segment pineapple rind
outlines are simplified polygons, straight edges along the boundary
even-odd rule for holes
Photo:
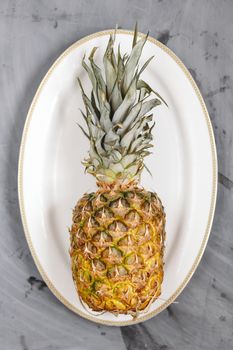
[[[94,311],[107,311],[125,314],[135,314],[144,309],[161,294],[161,286],[163,278],[163,259],[165,232],[165,214],[160,200],[156,194],[137,187],[122,190],[101,188],[95,193],[85,194],[78,202],[73,212],[73,223],[70,233],[71,246],[70,251],[73,278],[79,295],[86,304]]]

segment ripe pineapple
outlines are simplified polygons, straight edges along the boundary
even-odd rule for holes
[[[163,259],[165,232],[165,214],[161,202],[156,193],[149,192],[139,185],[140,175],[144,167],[144,158],[150,154],[148,150],[152,145],[152,114],[148,114],[153,108],[165,102],[160,95],[156,92],[144,81],[140,79],[140,75],[149,63],[152,57],[139,69],[138,64],[147,35],[138,40],[137,28],[135,29],[131,54],[121,56],[120,45],[116,56],[114,50],[115,35],[111,35],[103,58],[105,78],[102,71],[93,60],[97,48],[94,47],[89,57],[89,66],[83,57],[82,64],[92,83],[91,98],[87,97],[80,81],[79,82],[86,111],[82,114],[87,126],[87,132],[80,126],[90,142],[89,157],[83,161],[87,171],[96,177],[98,187],[97,192],[86,194],[79,200],[73,211],[73,222],[70,232],[70,238],[71,246],[70,251],[73,279],[78,293],[81,298],[92,310],[135,315],[148,306],[161,294],[161,286],[163,279]],[[152,94],[156,95],[151,99],[147,98]]]

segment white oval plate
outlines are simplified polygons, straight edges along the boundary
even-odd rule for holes
[[[165,98],[170,108],[162,106],[154,110],[156,125],[154,129],[154,153],[145,161],[154,176],[152,177],[144,170],[141,183],[149,190],[155,190],[161,198],[167,213],[165,264],[165,274],[161,297],[151,305],[149,310],[134,320],[130,316],[124,315],[115,316],[109,313],[97,316],[84,308],[81,304],[75,290],[70,269],[68,228],[71,223],[72,208],[85,191],[95,190],[95,179],[90,175],[85,175],[81,162],[88,151],[88,142],[75,123],[81,119],[79,110],[83,105],[76,78],[80,77],[86,89],[90,92],[90,85],[81,64],[81,59],[86,51],[87,55],[95,45],[99,47],[95,57],[99,65],[111,31],[104,31],[88,36],[69,47],[57,60],[49,70],[39,87],[28,113],[22,140],[19,164],[19,196],[22,219],[27,240],[34,260],[45,282],[58,299],[76,313],[90,320],[110,325],[126,325],[143,321],[157,314],[168,306],[181,292],[193,274],[204,251],[210,231],[215,207],[217,182],[217,167],[214,137],[208,113],[200,93],[189,72],[172,51],[151,37],[147,41],[142,54],[141,63],[151,56],[156,55],[144,75],[144,79]],[[119,30],[116,41],[121,43],[122,52],[130,51],[132,42],[132,32]]]

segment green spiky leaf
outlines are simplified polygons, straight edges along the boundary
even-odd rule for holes
[[[139,70],[139,62],[143,48],[147,39],[147,35],[138,40],[137,24],[136,24],[132,45],[132,52],[121,55],[120,45],[118,45],[118,50],[116,56],[114,50],[114,44],[117,33],[117,29],[109,38],[105,53],[103,59],[104,71],[95,63],[97,47],[92,48],[89,58],[89,65],[85,60],[85,55],[82,60],[82,65],[91,81],[92,89],[90,97],[85,93],[80,80],[78,79],[86,112],[81,112],[88,131],[79,123],[79,127],[90,142],[89,157],[83,161],[86,171],[96,176],[99,181],[105,181],[109,182],[118,181],[130,181],[135,178],[138,178],[144,166],[142,160],[150,154],[149,149],[153,147],[152,141],[153,139],[152,130],[154,126],[152,123],[153,115],[147,113],[151,113],[152,109],[162,103],[166,104],[163,98],[146,83],[140,76],[147,68],[153,57],[148,58]],[[149,98],[153,94],[157,98]]]

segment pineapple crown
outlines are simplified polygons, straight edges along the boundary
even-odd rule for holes
[[[93,48],[89,57],[89,66],[83,56],[82,65],[88,75],[92,85],[92,89],[90,99],[85,93],[79,78],[78,80],[82,94],[83,101],[85,106],[85,114],[82,110],[81,113],[87,125],[87,131],[80,125],[79,125],[83,132],[90,142],[89,157],[83,161],[86,171],[94,175],[98,181],[106,183],[114,183],[118,181],[121,183],[127,183],[139,179],[141,172],[145,166],[143,159],[150,154],[149,148],[153,147],[151,142],[153,138],[152,131],[155,123],[151,123],[153,118],[153,114],[149,113],[153,108],[161,104],[161,101],[166,104],[162,97],[149,86],[144,80],[140,79],[141,74],[152,60],[153,56],[148,59],[140,69],[138,65],[142,50],[148,37],[148,33],[139,40],[136,24],[133,40],[131,53],[121,56],[120,45],[118,47],[117,56],[114,52],[114,45],[116,32],[110,36],[103,59],[105,80],[101,70],[94,61],[94,57],[97,47]],[[154,93],[154,98],[148,99]]]

